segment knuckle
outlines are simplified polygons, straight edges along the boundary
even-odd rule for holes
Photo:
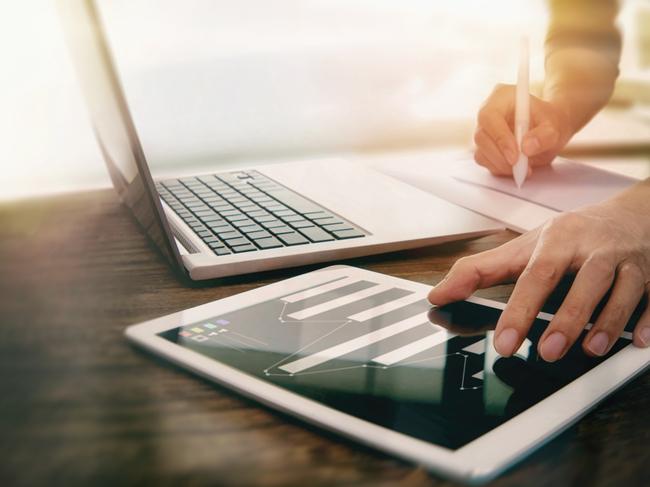
[[[585,222],[582,216],[569,212],[553,218],[544,225],[541,232],[542,241],[546,244],[551,244],[564,247],[575,242],[576,235],[578,235],[584,231]]]
[[[538,258],[531,263],[526,271],[526,273],[542,283],[549,284],[554,283],[558,276],[558,270],[557,266],[553,260],[546,258]]]
[[[563,231],[579,229],[584,225],[584,221],[583,217],[576,213],[572,212],[566,212],[552,219],[550,223],[551,228],[561,229]]]
[[[637,264],[627,261],[626,261],[618,266],[617,273],[622,279],[631,280],[644,280],[644,274]]]
[[[615,265],[614,260],[610,254],[606,252],[596,252],[589,257],[585,262],[585,266],[589,266],[591,270],[599,275],[604,275],[608,276],[614,273]]]
[[[470,257],[466,256],[459,259],[453,264],[450,270],[450,273],[461,272],[471,267],[471,262]]]

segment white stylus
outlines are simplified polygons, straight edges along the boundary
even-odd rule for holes
[[[529,45],[527,37],[523,37],[521,41],[519,59],[518,76],[517,78],[515,108],[515,133],[516,141],[519,151],[518,159],[516,163],[513,167],[513,177],[518,188],[521,188],[526,178],[528,171],[528,157],[523,154],[522,147],[522,142],[524,135],[529,131],[529,120],[530,116],[529,99]]]

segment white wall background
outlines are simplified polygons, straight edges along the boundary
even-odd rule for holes
[[[419,144],[467,144],[473,118],[481,101],[497,81],[513,81],[516,50],[512,47],[523,30],[531,35],[533,47],[533,71],[538,80],[542,77],[542,40],[547,19],[543,0],[457,0],[453,2],[428,0],[251,0],[229,1],[113,0],[101,4],[130,105],[148,157],[156,167],[171,167],[203,161],[212,164],[234,159],[355,151]],[[93,136],[59,26],[52,0],[0,1],[0,199],[104,185],[109,183]],[[623,67],[635,63],[626,59]]]

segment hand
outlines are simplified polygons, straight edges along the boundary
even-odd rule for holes
[[[635,186],[618,197],[600,204],[560,215],[541,227],[525,234],[497,248],[458,260],[443,281],[430,291],[429,299],[432,304],[441,305],[467,298],[477,289],[518,278],[510,299],[496,326],[494,346],[499,354],[509,357],[519,348],[546,299],[567,272],[577,273],[572,287],[539,341],[538,352],[543,359],[550,362],[560,359],[580,335],[597,305],[611,288],[611,293],[593,328],[587,334],[582,345],[587,354],[597,356],[605,355],[614,343],[642,298],[650,296],[650,179]],[[650,303],[641,315],[634,332],[634,344],[641,347],[650,346]]]
[[[512,176],[512,167],[517,161],[519,152],[513,130],[515,106],[515,85],[498,85],[487,100],[479,112],[477,128],[474,137],[476,148],[474,157],[477,163],[487,168],[493,174],[499,176]],[[568,112],[559,107],[564,104],[544,101],[531,95],[530,100],[530,129],[522,141],[522,148],[525,155],[529,157],[529,172],[535,167],[549,165],[568,141],[573,133],[569,119]]]

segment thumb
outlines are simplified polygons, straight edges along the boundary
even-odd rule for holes
[[[431,304],[442,306],[449,303],[465,299],[478,289],[489,287],[512,277],[516,271],[512,266],[513,262],[512,245],[518,238],[500,247],[467,257],[459,259],[453,266],[445,278],[429,292],[428,299]]]
[[[556,147],[560,139],[560,134],[556,127],[551,122],[545,121],[536,126],[525,135],[522,141],[522,150],[525,155],[529,157],[532,157],[545,152],[550,151]]]
[[[465,299],[477,290],[511,280],[520,275],[527,264],[538,238],[541,226],[495,248],[457,260],[445,278],[429,292],[428,299],[431,304],[440,306]]]

